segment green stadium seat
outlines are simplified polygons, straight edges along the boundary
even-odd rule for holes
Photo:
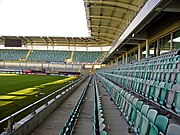
[[[145,97],[148,98],[149,97],[149,93],[151,85],[153,85],[153,81],[148,80],[147,79],[146,84]]]
[[[148,130],[147,135],[159,135],[159,131],[157,127],[152,123],[150,121],[150,124]]]
[[[147,118],[151,123],[155,123],[156,118],[158,113],[157,110],[153,109],[149,109],[148,113],[147,114]]]
[[[167,125],[168,127],[169,120],[166,116],[160,115],[158,115],[155,121],[155,125],[158,129],[158,130],[164,134],[166,133]]]
[[[141,125],[139,129],[139,135],[146,135],[147,131],[148,133],[149,122],[147,118],[143,115],[141,119]]]
[[[167,92],[170,88],[171,90],[172,84],[173,83],[166,83],[164,87],[162,88],[161,89],[159,97],[159,103],[160,105],[164,105],[165,104],[165,100],[167,96]]]
[[[161,82],[160,81],[159,86],[155,86],[154,97],[154,101],[157,102],[158,102],[158,98],[161,91],[162,88],[163,90],[165,83],[166,82]]]
[[[172,87],[172,89],[168,89],[166,101],[166,106],[168,109],[172,109],[172,107],[175,95],[176,91],[179,91],[180,85],[180,84],[174,84]]]
[[[101,133],[100,131],[100,135],[108,135],[106,131],[102,131]]]
[[[132,110],[130,116],[128,120],[129,120],[128,123],[132,126],[134,124],[134,120],[135,120],[137,114],[137,110],[136,107],[132,106]]]
[[[141,114],[145,116],[147,115],[149,109],[149,105],[144,104],[141,109]]]
[[[160,83],[158,81],[155,81],[156,82],[152,81],[150,82],[151,86],[150,85],[149,98],[151,100],[153,99],[153,95],[154,95],[155,89],[158,85]],[[154,82],[154,83],[153,82]]]

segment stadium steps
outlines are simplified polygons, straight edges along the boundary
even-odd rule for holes
[[[100,95],[99,95],[102,102],[103,114],[104,114],[106,129],[107,133],[111,135],[119,135],[120,133],[124,135],[130,135],[134,134],[133,132],[129,131],[129,127],[130,127],[127,123],[125,119],[121,114],[112,100],[110,95],[106,92],[106,90],[100,82],[99,81],[101,80],[96,81],[98,82],[98,86]]]
[[[71,96],[68,97],[54,112],[49,115],[43,123],[39,125],[37,129],[32,132],[32,134],[51,135],[49,134],[59,134],[59,132],[63,129],[64,125],[65,124],[73,109],[83,91],[84,88],[88,83],[87,79],[86,81],[77,88],[77,90],[72,93]]]
[[[92,82],[93,82],[92,80],[89,86],[86,94],[84,98],[84,100],[82,104],[82,106],[80,110],[79,115],[77,119],[77,121],[74,127],[73,133],[71,134],[76,135],[91,135],[92,131],[92,128],[91,128],[93,125],[92,121],[93,113],[93,87]]]

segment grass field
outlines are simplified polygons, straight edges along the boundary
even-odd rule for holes
[[[65,85],[67,85],[70,80],[76,79],[76,77],[68,77],[56,76],[36,75],[27,75],[7,74],[0,74],[0,119],[1,119],[9,115],[26,106],[41,98],[58,89],[64,86]]]

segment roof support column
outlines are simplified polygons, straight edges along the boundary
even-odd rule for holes
[[[138,62],[141,58],[141,46],[142,45],[138,44]]]
[[[119,65],[118,61],[119,63],[118,58],[118,56],[116,59],[115,65]]]
[[[122,64],[126,63],[125,62],[125,55],[123,53],[122,58]]]
[[[157,40],[157,45],[156,50],[157,48],[156,52],[156,55],[159,56],[160,54],[160,39]]]
[[[146,39],[146,58],[150,57],[149,56],[149,48],[148,39]]]
[[[125,57],[125,63],[128,63],[128,54],[126,50]]]
[[[171,33],[170,38],[170,51],[174,50],[173,49],[173,33]]]

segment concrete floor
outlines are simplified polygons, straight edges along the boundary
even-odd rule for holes
[[[32,132],[31,135],[58,135],[60,131],[61,131],[70,115],[70,114],[81,95],[85,86],[87,85],[88,81],[86,80],[82,85],[67,98],[52,114],[42,123],[37,127],[37,129]]]
[[[93,87],[91,84],[88,89],[86,94],[85,99],[82,106],[78,119],[73,132],[73,135],[92,135],[92,129],[93,125],[92,121],[93,117],[93,98],[94,94]]]
[[[60,131],[61,131],[70,115],[70,114],[81,95],[84,89],[88,82],[88,80],[86,80],[83,84],[66,99],[46,120],[38,126],[39,127],[30,134],[33,135],[58,135]],[[125,135],[130,135],[135,133],[128,133],[128,130],[129,126],[126,121],[124,117],[120,115],[120,111],[116,109],[116,107],[112,101],[111,102],[110,97],[108,94],[102,86],[102,84],[97,81],[98,83],[99,91],[103,109],[104,118],[105,120],[106,130],[108,133],[108,135],[120,135],[118,134]],[[94,93],[92,84],[91,83],[86,94],[85,99],[81,108],[80,113],[78,119],[74,128],[73,135],[90,135],[92,134],[93,120],[93,101]]]
[[[102,84],[97,81],[98,83],[98,85],[100,97],[102,104],[103,111],[105,122],[104,122],[106,126],[106,130],[108,134],[109,135],[132,135],[135,133],[130,133],[128,132],[128,128],[130,127],[127,123],[127,122],[123,115],[121,117],[120,113],[121,114],[119,110],[117,109],[116,108],[115,104],[110,100],[110,96],[108,94],[105,90],[103,86],[102,88]]]

